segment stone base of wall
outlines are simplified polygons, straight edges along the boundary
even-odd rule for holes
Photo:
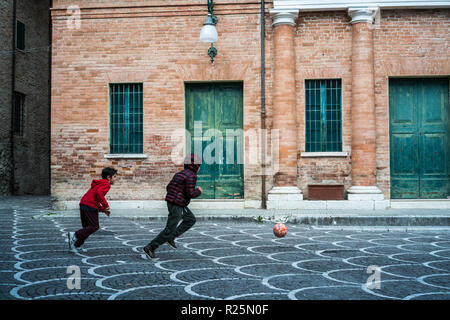
[[[424,200],[420,199],[398,200],[368,200],[367,201],[343,200],[310,201],[306,200],[300,201],[295,201],[296,207],[289,208],[295,210],[375,210],[398,209],[450,209],[450,199],[436,199]],[[228,210],[233,209],[237,210],[252,209],[261,209],[261,201],[257,200],[231,200],[227,201],[215,200],[193,200],[189,206],[190,209],[217,210]],[[108,202],[113,210],[135,209],[139,210],[162,209],[167,209],[166,202],[161,200],[131,200],[127,201],[111,200]],[[54,201],[53,208],[57,210],[75,210],[79,208],[79,201]]]
[[[302,207],[303,201],[303,196],[301,190],[297,187],[292,186],[290,187],[275,187],[268,193],[267,209],[296,209]]]
[[[396,200],[390,200],[390,208],[395,209],[446,209],[450,210],[450,199],[422,199],[400,200],[394,199]]]
[[[281,210],[285,209],[300,210],[381,210],[388,209],[390,205],[388,200],[369,200],[365,201],[353,200],[324,200],[314,201],[304,200],[302,201],[294,201],[290,202],[286,201],[282,203],[278,201],[278,208],[275,208],[276,203],[270,203],[268,200],[268,209],[277,209]]]
[[[192,209],[209,209],[213,210],[218,209],[261,209],[261,201],[257,200],[192,200],[189,206]],[[110,204],[112,210],[116,209],[120,210],[125,209],[140,209],[144,210],[153,209],[166,209],[167,207],[166,202],[162,200],[111,200],[107,202]],[[55,201],[52,205],[54,209],[61,210],[75,210],[79,208],[79,201]]]
[[[374,186],[352,186],[352,187],[348,189],[348,200],[361,201],[380,201],[384,199],[384,197],[381,191],[378,187]]]

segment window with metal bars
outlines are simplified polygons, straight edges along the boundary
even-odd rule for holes
[[[121,153],[143,153],[143,87],[141,83],[131,83],[129,84],[110,84],[110,153],[114,154]]]
[[[305,104],[306,138],[305,152],[337,152],[342,151],[342,124],[341,83],[341,79],[332,79],[328,80],[305,80]]]

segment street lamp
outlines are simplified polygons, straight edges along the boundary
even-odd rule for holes
[[[200,41],[203,42],[211,43],[211,46],[208,51],[208,55],[211,57],[211,63],[214,63],[214,58],[217,53],[217,49],[212,44],[218,40],[218,34],[215,26],[218,20],[216,16],[214,15],[213,10],[213,0],[207,0],[208,10],[208,16],[204,24],[200,33]]]

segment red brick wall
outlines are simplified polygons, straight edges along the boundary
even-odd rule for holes
[[[351,85],[352,27],[349,23],[351,18],[344,12],[304,13],[300,12],[297,24],[296,51],[296,84],[298,131],[298,185],[307,199],[307,184],[334,183],[344,184],[347,190],[351,185],[351,164],[350,157],[324,157],[306,158],[300,156],[301,152],[305,152],[305,80],[314,79],[341,79],[342,87],[342,150],[350,153],[351,147]]]
[[[199,42],[199,34],[207,13],[206,4],[180,7],[176,10],[160,7],[130,8],[120,9],[82,10],[81,30],[70,30],[66,24],[67,12],[63,9],[53,11],[53,22],[52,147],[52,195],[60,199],[69,200],[79,199],[90,183],[91,179],[99,177],[102,167],[113,165],[119,169],[119,179],[108,195],[110,199],[139,199],[144,200],[163,199],[166,185],[174,173],[180,168],[169,161],[172,149],[177,144],[171,142],[171,135],[177,129],[184,128],[184,83],[191,81],[244,81],[244,129],[260,129],[260,29],[259,2],[235,5],[240,1],[232,1],[231,5],[215,5],[215,13],[219,19],[218,26],[219,40],[214,46],[219,50],[213,66],[207,54],[209,44]],[[109,123],[108,84],[116,82],[143,82],[144,92],[144,151],[149,157],[141,160],[129,159],[112,160],[103,158],[109,151]],[[258,199],[260,195],[260,179],[255,168],[248,166],[245,172],[245,189],[246,199]]]
[[[389,111],[388,78],[401,76],[406,77],[450,76],[450,53],[448,49],[450,45],[450,10],[441,9],[439,10],[382,10],[381,15],[381,21],[380,26],[374,29],[375,91],[376,124],[377,132],[377,183],[387,199],[390,197],[389,145]]]
[[[389,151],[389,130],[388,77],[409,76],[448,76],[450,72],[450,55],[448,49],[450,41],[449,26],[450,28],[449,9],[437,10],[382,10],[380,26],[374,25],[374,53],[377,163],[377,184],[386,198],[390,198]],[[351,90],[352,28],[347,12],[300,13],[297,24],[296,53],[296,69],[298,136],[298,186],[307,197],[307,184],[332,182],[345,184],[346,190],[352,185],[351,176],[351,158],[301,158],[299,154],[305,150],[304,79],[342,78],[343,136],[343,151],[351,151]]]
[[[205,1],[161,1],[124,1],[95,1],[96,6],[128,6],[123,8],[83,9],[82,13],[81,30],[71,30],[67,27],[65,6],[78,3],[81,7],[90,8],[94,0],[72,1],[57,0],[53,12],[52,123],[52,195],[65,200],[77,200],[88,187],[91,179],[98,177],[102,167],[113,165],[119,169],[120,178],[109,194],[109,199],[160,199],[164,197],[166,184],[179,167],[167,161],[175,144],[169,139],[173,131],[184,127],[184,83],[191,81],[244,81],[244,130],[260,129],[260,30],[259,1],[215,1],[215,13],[218,17],[219,40],[214,46],[219,50],[213,66],[207,54],[208,44],[198,42],[199,33],[206,16]],[[351,185],[351,157],[302,158],[300,154],[305,151],[304,83],[306,79],[342,78],[343,136],[343,151],[351,153],[351,124],[352,28],[347,12],[299,13],[294,44],[296,70],[297,144],[298,185],[307,198],[307,185],[314,183],[343,183],[347,190]],[[428,76],[449,74],[449,10],[382,10],[381,24],[374,29],[375,93],[377,148],[377,184],[389,198],[389,151],[388,76]],[[103,158],[109,151],[109,123],[108,84],[117,82],[144,82],[144,151],[149,158],[140,160],[112,160]],[[266,13],[266,89],[267,127],[272,128],[274,75],[273,32],[270,16]],[[259,199],[261,187],[257,166],[245,165],[245,199]],[[267,192],[273,186],[273,176],[267,178]],[[148,4],[144,7],[132,8],[136,4]]]

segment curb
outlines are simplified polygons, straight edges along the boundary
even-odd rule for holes
[[[243,216],[231,215],[211,215],[198,213],[200,214],[195,214],[197,221],[208,221],[213,220],[217,221],[240,222],[254,222],[259,223],[266,222],[273,223],[280,222],[292,224],[315,226],[450,226],[450,216],[444,215],[421,215],[388,216],[382,215],[326,215],[322,214],[312,215],[281,215],[261,216],[247,215]],[[104,217],[100,215],[100,219],[126,219],[138,221],[146,220],[151,221],[166,221],[168,214],[147,214],[131,215],[119,214],[112,217]],[[59,212],[57,213],[34,215],[32,219],[49,218],[79,218],[79,212]]]

